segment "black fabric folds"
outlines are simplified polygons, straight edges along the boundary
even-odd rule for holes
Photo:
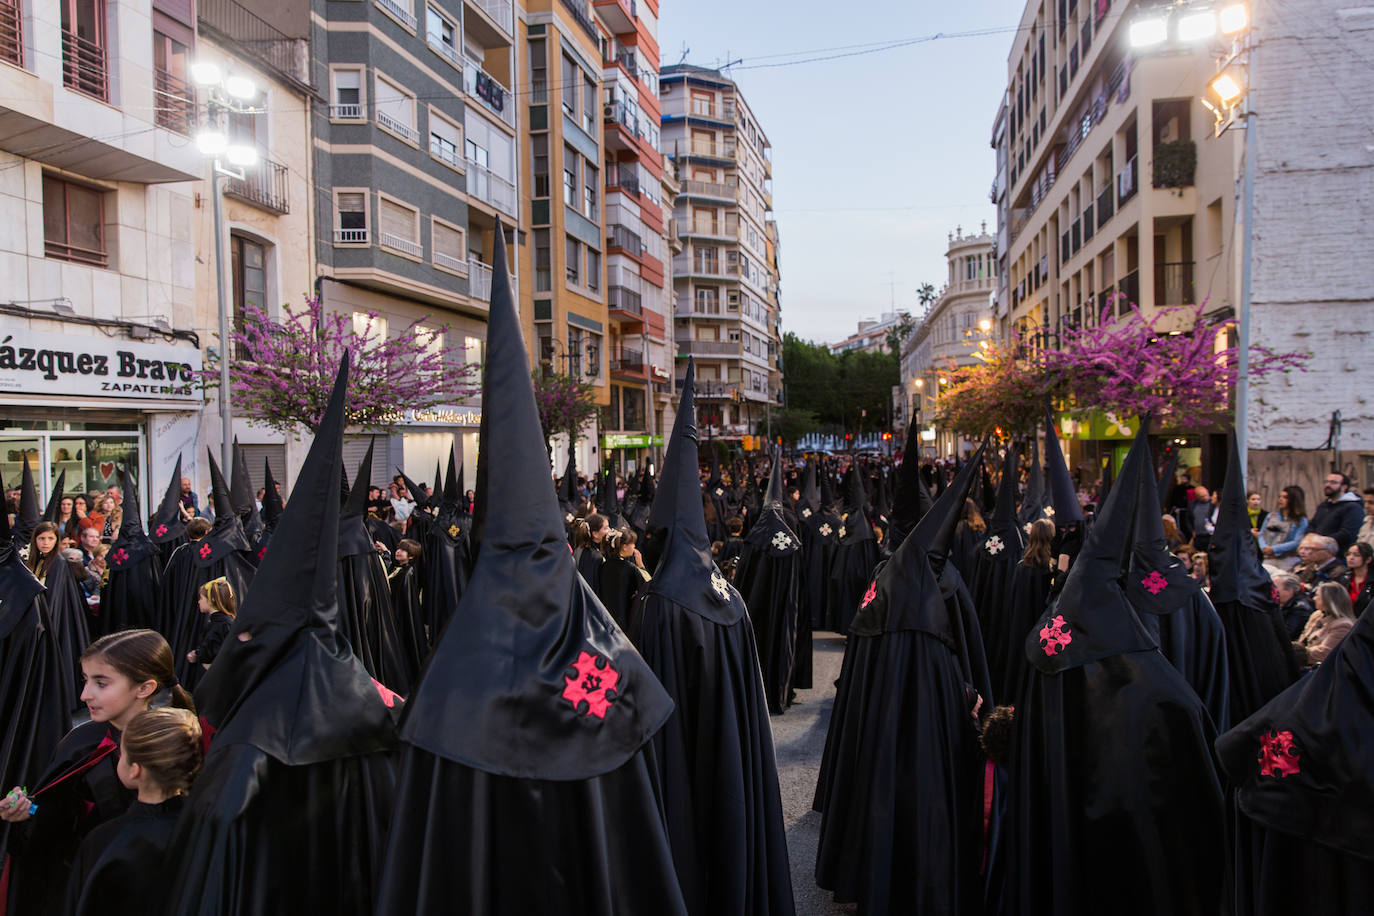
[[[181,495],[182,459],[179,454],[174,469],[160,504],[149,520],[148,535],[150,539],[158,548],[161,568],[165,568],[173,552],[187,540],[185,526],[181,516],[180,505]]]
[[[454,454],[450,451],[448,479],[443,489],[436,513],[423,541],[425,581],[422,597],[427,642],[430,647],[436,644],[465,592],[473,562],[472,546],[469,534],[470,520],[467,515],[460,490],[459,477]]]
[[[100,593],[100,629],[102,634],[133,628],[155,628],[158,623],[158,594],[161,587],[161,568],[157,547],[143,531],[136,487],[126,468],[121,470],[121,482],[125,498],[123,519],[118,537],[107,553],[107,576]]]
[[[174,796],[159,804],[134,802],[124,814],[96,828],[81,845],[74,864],[64,912],[69,916],[137,916],[161,912],[166,888],[160,869],[185,801],[184,796]]]
[[[994,693],[1003,697],[1015,686],[1002,681],[1001,676],[1008,666],[1009,656],[1020,653],[1026,632],[1012,630],[1003,616],[1015,571],[1024,550],[1023,531],[1017,518],[1015,502],[1017,467],[1017,455],[1014,445],[1008,445],[994,510],[976,550],[970,580],[970,589],[985,642]]]

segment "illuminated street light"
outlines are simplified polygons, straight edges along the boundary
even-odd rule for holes
[[[1178,36],[1180,41],[1189,42],[1200,41],[1211,37],[1217,33],[1217,17],[1211,10],[1183,15],[1178,22]]]
[[[1219,14],[1219,23],[1221,34],[1231,35],[1244,29],[1248,23],[1248,12],[1244,4],[1236,4],[1222,9]]]
[[[1242,96],[1244,89],[1240,82],[1232,75],[1231,71],[1224,71],[1212,81],[1209,88],[1220,101],[1224,107],[1231,107]]]
[[[221,82],[222,72],[218,64],[212,61],[197,61],[191,65],[191,75],[194,82],[200,86],[214,85]]]
[[[1162,43],[1168,38],[1168,22],[1167,18],[1160,16],[1136,20],[1131,25],[1129,31],[1129,41],[1131,46],[1135,48],[1146,48]]]
[[[256,97],[258,93],[258,88],[251,78],[239,75],[226,77],[223,84],[226,93],[235,98],[242,100],[250,100]]]
[[[992,324],[989,319],[982,319],[979,323],[979,329],[985,333],[991,331]]]
[[[198,133],[196,137],[197,147],[202,154],[208,157],[216,157],[224,154],[228,146],[228,137],[221,131],[209,128]]]
[[[239,168],[248,168],[254,166],[257,162],[257,152],[255,148],[249,145],[236,144],[227,147],[225,151],[225,158],[232,165]]]

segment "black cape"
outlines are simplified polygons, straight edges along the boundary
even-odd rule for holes
[[[184,656],[201,643],[208,615],[201,613],[198,606],[200,588],[207,582],[225,576],[241,603],[254,576],[255,566],[246,550],[230,550],[217,557],[212,552],[207,563],[199,555],[209,538],[209,534],[200,540],[184,544],[173,553],[163,574],[159,596],[157,630],[166,638],[172,649],[178,680],[189,690],[198,684],[204,670],[199,664],[188,662]],[[238,525],[238,518],[232,518],[233,524]]]
[[[619,626],[624,628],[635,599],[645,585],[645,578],[633,560],[616,556],[606,559],[599,569],[599,586],[598,595],[606,609]]]
[[[436,644],[466,589],[473,560],[468,529],[470,522],[462,502],[454,456],[450,453],[448,478],[437,513],[428,527],[426,538],[423,542],[425,582],[422,593],[427,643],[431,646]]]
[[[413,558],[404,566],[395,568],[387,574],[392,608],[395,617],[398,645],[408,667],[412,667],[417,675],[429,653],[429,646],[426,638],[421,595],[421,584],[423,580],[423,558]]]
[[[182,465],[182,460],[179,455],[162,500],[157,509],[149,518],[148,533],[149,539],[157,546],[160,569],[165,568],[173,552],[188,541],[180,512]]]
[[[792,676],[796,655],[799,608],[800,565],[803,559],[801,539],[786,523],[779,498],[781,486],[779,482],[769,490],[770,499],[746,538],[734,582],[744,599],[754,627],[769,713],[781,714],[791,702]]]
[[[174,796],[159,804],[143,803],[135,800],[124,814],[95,828],[80,846],[73,866],[64,912],[69,916],[140,916],[161,911],[166,883],[160,870],[185,801],[184,796]]]
[[[121,480],[125,495],[125,510],[118,537],[110,547],[106,557],[107,575],[100,591],[100,629],[102,635],[125,629],[141,628],[154,629],[158,624],[157,601],[161,585],[162,568],[157,547],[143,531],[138,502],[137,490],[127,470],[121,470]]]
[[[1008,703],[1019,693],[1030,666],[1023,648],[1025,639],[1044,614],[1050,597],[1053,570],[1049,567],[1030,566],[1019,562],[1014,569],[1001,614],[1002,632],[986,634],[986,642],[991,643],[1000,642],[1004,644],[997,649],[988,648],[988,659],[993,683],[1002,684],[1002,692],[997,695]]]
[[[1002,676],[1009,666],[1009,657],[1020,652],[1026,631],[1017,632],[1003,616],[1014,576],[1024,550],[1023,531],[1015,512],[1016,475],[1017,468],[1015,447],[1008,446],[994,511],[988,520],[988,526],[976,548],[970,580],[970,590],[983,634],[995,696],[1007,696],[1016,686],[1003,681]]]
[[[837,533],[838,539],[829,569],[825,628],[845,635],[878,563],[878,550],[857,466],[852,466],[849,472],[845,513]]]
[[[79,659],[81,654],[91,642],[89,605],[66,560],[59,555],[53,561],[45,577],[46,601],[52,636],[58,648],[59,662],[67,673],[67,679],[74,686],[70,695],[73,702],[72,709],[80,706],[79,697],[84,681]]]

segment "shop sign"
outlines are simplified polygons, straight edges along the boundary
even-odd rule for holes
[[[437,406],[423,409],[409,409],[388,412],[382,418],[385,423],[403,426],[418,426],[451,425],[470,427],[480,427],[482,416],[482,407],[465,407]]]
[[[1108,411],[1093,410],[1076,417],[1065,414],[1059,417],[1058,432],[1061,438],[1084,440],[1132,440],[1140,428],[1138,417],[1130,416],[1120,417],[1115,413]]]
[[[88,396],[130,399],[151,399],[201,403],[202,395],[197,379],[202,363],[200,350],[187,346],[42,332],[15,327],[0,327],[0,391],[26,394]]]
[[[602,436],[602,447],[606,449],[616,449],[661,446],[665,443],[662,435],[607,434]]]

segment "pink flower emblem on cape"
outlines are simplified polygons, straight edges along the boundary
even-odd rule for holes
[[[609,666],[608,660],[601,656],[581,651],[577,660],[565,675],[565,686],[561,695],[572,704],[578,715],[605,718],[606,713],[617,696],[616,688],[620,676],[618,672]]]
[[[875,599],[877,591],[876,590],[876,579],[870,585],[864,595],[860,607],[865,608]]]
[[[1072,634],[1062,616],[1055,616],[1040,631],[1039,636],[1046,656],[1053,656],[1072,643]]]
[[[1153,595],[1157,595],[1164,591],[1168,586],[1167,579],[1158,571],[1156,570],[1151,572],[1148,576],[1141,580],[1142,585]]]
[[[1261,736],[1261,742],[1258,757],[1260,775],[1275,778],[1299,774],[1301,771],[1299,762],[1300,754],[1294,743],[1292,732],[1288,730],[1271,730]]]

